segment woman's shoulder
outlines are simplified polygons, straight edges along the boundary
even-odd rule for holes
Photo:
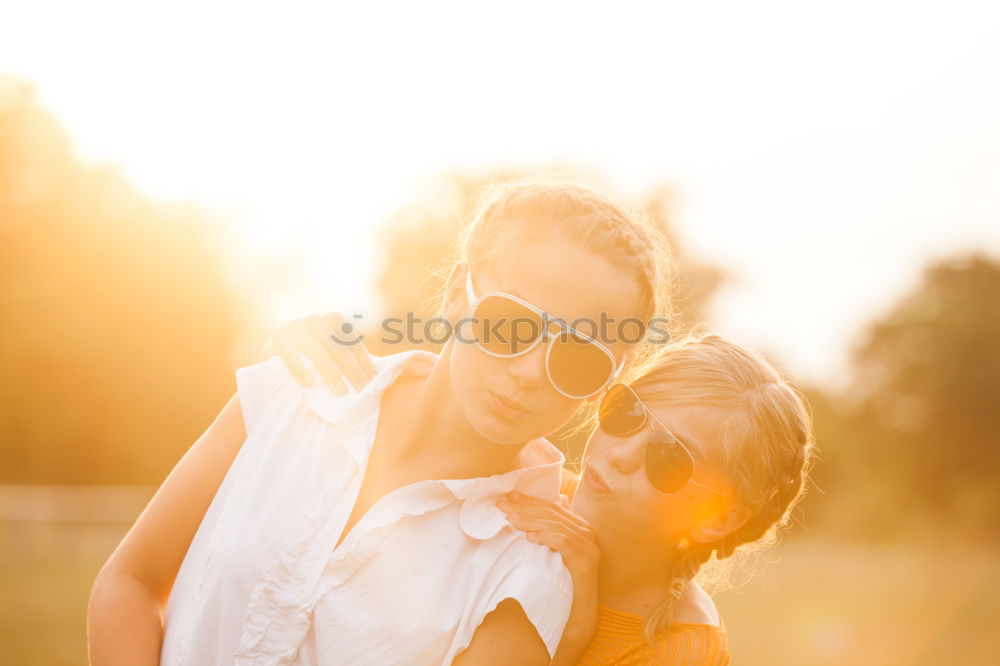
[[[260,414],[264,411],[266,405],[282,387],[287,386],[290,376],[285,370],[280,357],[271,358],[237,369],[235,374],[238,397],[245,424],[246,433],[250,433],[254,430]]]
[[[434,354],[417,350],[408,350],[397,354],[372,358],[377,371],[376,376],[360,390],[349,384],[337,393],[329,387],[308,356],[298,351],[299,360],[313,380],[309,386],[302,384],[292,375],[281,357],[276,356],[236,370],[237,389],[248,434],[255,430],[258,424],[270,423],[285,429],[294,424],[301,424],[310,414],[330,423],[341,425],[354,416],[364,416],[378,409],[381,395],[400,376],[425,376],[436,358]]]
[[[708,593],[695,580],[691,580],[685,587],[685,592],[679,601],[674,613],[675,622],[682,622],[686,624],[721,626],[721,617],[714,602]]]
[[[674,615],[674,622],[662,638],[666,643],[664,654],[669,655],[663,663],[673,665],[708,666],[726,666],[730,661],[726,630],[714,602],[708,594],[696,581],[692,580],[687,586]]]

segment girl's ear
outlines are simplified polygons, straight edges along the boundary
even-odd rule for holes
[[[469,270],[467,262],[459,261],[453,267],[446,282],[443,305],[445,317],[454,327],[460,318],[468,315],[469,304],[465,289]]]
[[[707,543],[719,540],[743,526],[749,519],[751,515],[751,509],[742,505],[736,505],[717,515],[696,525],[690,529],[690,538],[694,541],[700,543]]]

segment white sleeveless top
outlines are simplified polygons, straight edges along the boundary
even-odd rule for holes
[[[544,438],[532,441],[520,453],[521,468],[486,478],[423,481],[399,488],[378,500],[335,549],[356,501],[374,439],[382,393],[402,372],[426,374],[435,356],[429,352],[409,351],[373,360],[379,373],[362,391],[336,396],[319,381],[309,388],[299,386],[278,357],[236,371],[238,392],[247,430],[246,439],[211,504],[184,559],[167,603],[161,661],[164,666],[224,664],[447,664],[467,646],[481,621],[502,599],[517,599],[553,656],[568,617],[572,599],[572,581],[559,555],[514,530],[494,502],[511,489],[556,501],[564,456]]]

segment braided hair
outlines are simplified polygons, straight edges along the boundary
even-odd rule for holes
[[[531,238],[554,237],[572,242],[601,256],[635,280],[643,293],[641,321],[644,327],[653,317],[665,317],[670,315],[668,286],[672,281],[675,270],[664,236],[646,217],[627,210],[590,188],[561,182],[534,181],[495,185],[486,192],[471,223],[465,227],[461,240],[460,258],[476,269],[493,267],[502,254],[516,249],[517,243]],[[649,357],[650,346],[641,346],[635,358]]]
[[[648,363],[632,386],[647,405],[690,405],[722,407],[728,414],[722,426],[722,451],[728,482],[738,503],[752,511],[744,524],[716,541],[698,544],[685,536],[679,537],[668,574],[670,581],[662,602],[647,619],[644,631],[647,641],[671,625],[674,610],[688,583],[714,555],[717,561],[729,558],[739,549],[745,551],[774,545],[780,532],[789,525],[792,510],[803,495],[815,447],[810,414],[804,397],[761,355],[714,335],[695,332],[666,346],[658,358]]]

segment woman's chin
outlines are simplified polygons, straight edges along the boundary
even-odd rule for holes
[[[530,429],[518,424],[513,424],[499,416],[492,414],[487,410],[483,410],[474,419],[470,419],[470,424],[481,437],[496,444],[505,446],[520,445],[535,438],[529,433]]]
[[[582,488],[578,486],[571,503],[571,507],[572,511],[596,527],[601,522],[605,511],[601,510],[601,504],[586,488]]]
[[[545,435],[544,424],[539,424],[537,418],[531,413],[516,414],[504,413],[489,403],[472,404],[466,412],[468,421],[474,430],[482,437],[499,445],[521,445]]]

